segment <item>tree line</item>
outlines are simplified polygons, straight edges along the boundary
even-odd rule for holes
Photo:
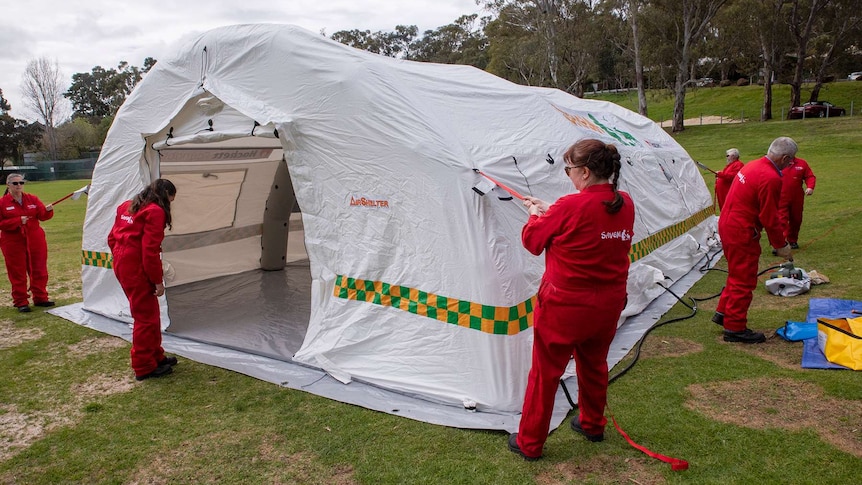
[[[336,41],[385,56],[415,61],[470,65],[519,84],[557,88],[581,97],[591,90],[628,88],[637,90],[640,114],[648,115],[647,89],[667,90],[674,97],[672,132],[684,130],[685,92],[705,77],[722,86],[756,83],[763,86],[762,122],[772,119],[772,87],[776,82],[790,85],[790,106],[801,105],[803,84],[812,85],[808,101],[816,101],[823,85],[849,72],[862,70],[862,14],[857,0],[476,0],[489,15],[463,15],[449,24],[419,34],[416,25],[397,25],[392,31],[340,30],[329,36]],[[89,73],[74,73],[71,86],[64,87],[56,61],[41,58],[30,61],[22,81],[25,107],[39,117],[35,124],[10,116],[11,105],[0,95],[0,160],[20,161],[23,150],[37,150],[54,159],[73,158],[102,143],[118,107],[156,61],[148,57],[140,68],[121,61],[116,68],[94,67]],[[64,98],[71,102],[71,115],[63,112]]]

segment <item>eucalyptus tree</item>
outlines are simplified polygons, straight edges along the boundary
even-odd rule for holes
[[[819,60],[815,66],[815,83],[810,94],[809,101],[817,101],[823,84],[830,77],[830,69],[833,69],[842,52],[859,47],[859,43],[862,38],[862,11],[859,7],[858,0],[832,0],[819,17],[811,41],[811,46],[814,60]]]
[[[832,0],[789,0],[789,13],[787,20],[789,31],[795,44],[795,66],[790,85],[791,106],[799,106],[800,104],[805,62],[808,56],[808,44],[819,16]]]
[[[486,17],[479,19],[478,14],[462,15],[452,23],[433,30],[426,30],[419,39],[414,40],[410,46],[408,59],[412,60],[430,62],[471,65],[484,70],[488,63],[488,41],[484,31],[485,24],[490,20]]]
[[[581,95],[585,84],[598,70],[598,56],[608,45],[603,23],[598,18],[597,2],[580,0],[493,0],[481,2],[485,8],[495,13],[497,17],[488,23],[485,29],[489,44],[489,62],[487,70],[504,78],[524,84],[555,87]]]
[[[373,32],[369,30],[361,30],[355,29],[338,31],[332,34],[331,38],[343,44],[385,56],[399,58],[409,58],[411,45],[418,33],[418,28],[414,25],[407,26],[403,25],[397,25],[394,31],[388,32],[381,31]]]
[[[666,43],[673,49],[675,74],[674,78],[674,103],[672,127],[672,132],[679,132],[684,130],[684,116],[685,98],[687,86],[691,81],[692,54],[696,43],[701,40],[712,20],[719,11],[729,0],[653,0],[652,5],[659,15],[653,18],[662,19],[668,24],[661,41]]]

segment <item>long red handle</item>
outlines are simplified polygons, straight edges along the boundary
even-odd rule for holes
[[[475,171],[495,184],[510,194],[514,197],[520,200],[525,200],[525,197],[516,191],[494,179],[487,175],[481,171],[475,169]]]
[[[57,204],[73,196],[75,192],[74,192],[67,195],[56,201],[51,204],[52,206]]]

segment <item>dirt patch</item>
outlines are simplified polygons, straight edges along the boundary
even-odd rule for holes
[[[114,337],[92,337],[67,346],[68,354],[75,357],[84,357],[104,352],[108,352],[128,346],[128,342],[122,339]]]
[[[73,385],[70,390],[74,397],[70,402],[59,404],[48,411],[29,413],[20,413],[15,405],[0,405],[0,461],[6,460],[22,449],[27,447],[42,437],[46,433],[56,429],[75,424],[83,415],[83,407],[96,398],[107,396],[128,391],[134,388],[134,382],[130,376],[119,377],[108,374],[91,376],[86,382]]]
[[[688,127],[701,125],[724,124],[741,123],[741,120],[727,117],[717,116],[701,116],[703,117],[690,118],[684,120],[684,126]],[[673,120],[663,120],[660,124],[661,127],[666,128],[670,128],[673,124]]]
[[[14,323],[8,320],[2,320],[0,323],[0,350],[17,346],[25,342],[37,340],[44,335],[44,331],[38,328],[17,328]]]
[[[783,368],[797,371],[801,369],[802,355],[802,342],[789,342],[776,335],[775,330],[768,330],[758,329],[757,331],[762,331],[767,338],[766,342],[760,344],[752,345],[724,342],[721,336],[719,338],[720,343],[724,345],[731,345],[738,349],[773,363]]]
[[[195,438],[173,447],[171,454],[161,454],[149,460],[130,476],[136,477],[129,485],[151,485],[181,482],[193,475],[196,483],[218,483],[224,481],[235,481],[238,477],[222,475],[222,469],[212,466],[211,458],[204,462],[200,457],[226,456],[235,459],[235,450],[248,448],[249,442],[257,442],[258,456],[251,459],[257,470],[271,470],[264,479],[265,483],[282,484],[292,483],[350,485],[357,483],[353,477],[353,469],[348,466],[329,467],[319,462],[315,454],[307,451],[292,453],[285,451],[288,447],[283,438],[275,435],[260,436],[249,433],[219,432],[208,436]]]
[[[822,389],[814,384],[787,378],[759,378],[755,379],[692,385],[687,388],[692,397],[685,403],[686,407],[721,422],[757,429],[775,428],[795,431],[808,428],[816,432],[822,440],[848,453],[862,458],[862,402],[838,399],[824,396]]]
[[[641,358],[646,359],[660,357],[679,357],[703,351],[703,345],[691,340],[675,337],[664,337],[648,336],[644,342],[641,351]]]
[[[657,485],[666,483],[665,477],[651,466],[647,465],[648,459],[630,459],[620,460],[619,458],[599,455],[582,462],[571,461],[558,464],[551,471],[543,473],[536,477],[536,482],[541,485],[553,485],[575,483],[626,484]]]
[[[4,461],[13,455],[17,449],[28,446],[42,436],[44,429],[41,419],[19,412],[15,405],[0,405],[0,461]]]

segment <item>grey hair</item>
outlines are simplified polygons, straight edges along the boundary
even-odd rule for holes
[[[780,157],[784,156],[795,157],[798,150],[798,145],[791,137],[779,137],[772,142],[768,150],[768,154]]]
[[[735,148],[731,148],[726,151],[726,155],[735,157],[737,159],[739,158],[740,154],[739,150]]]
[[[9,184],[13,178],[19,178],[24,179],[24,175],[19,173],[10,173],[9,175],[8,173],[6,180],[6,184]]]

